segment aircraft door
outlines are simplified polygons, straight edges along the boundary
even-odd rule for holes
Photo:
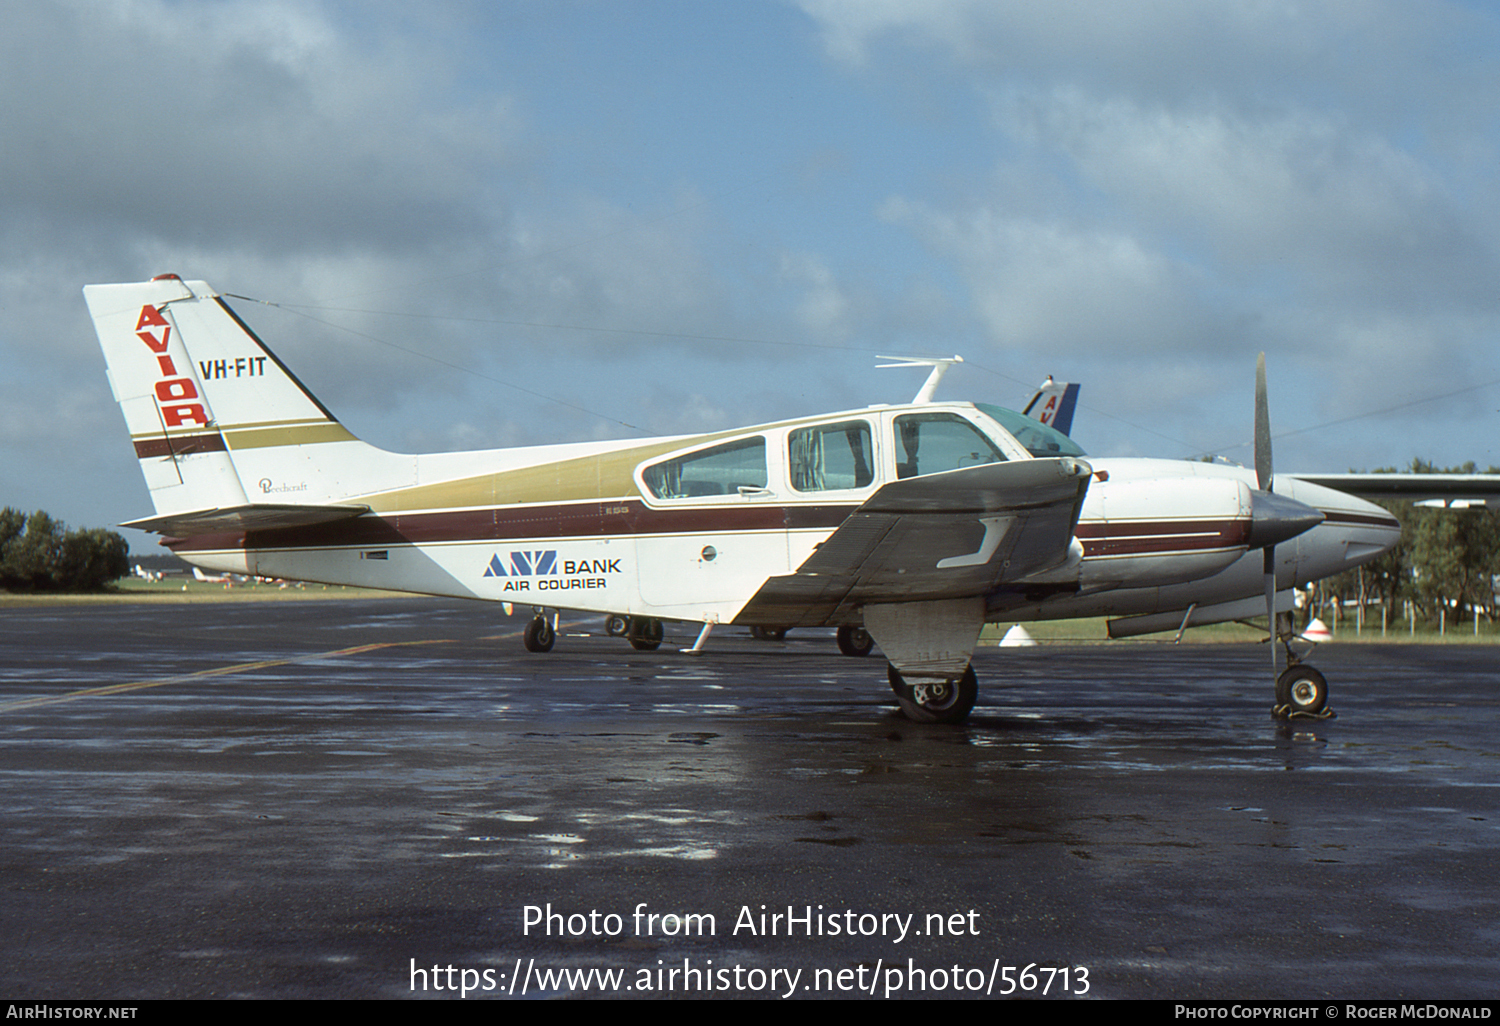
[[[694,620],[732,616],[769,576],[787,572],[787,545],[779,458],[773,460],[763,434],[711,446],[651,464],[639,473],[648,497],[650,525],[636,535],[636,548],[641,600],[655,616]]]

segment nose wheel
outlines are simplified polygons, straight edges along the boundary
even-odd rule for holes
[[[1275,705],[1272,712],[1273,716],[1280,719],[1308,718],[1325,719],[1334,717],[1335,713],[1328,708],[1329,686],[1323,674],[1312,666],[1300,662],[1301,658],[1291,645],[1296,637],[1289,613],[1278,613],[1276,617],[1276,635],[1272,642],[1280,641],[1286,653],[1287,668],[1279,674],[1275,683]],[[1302,656],[1310,654],[1310,647]]]
[[[1293,665],[1278,677],[1275,687],[1276,701],[1276,713],[1284,718],[1301,717],[1323,717],[1333,715],[1327,711],[1328,684],[1321,672],[1308,665]]]

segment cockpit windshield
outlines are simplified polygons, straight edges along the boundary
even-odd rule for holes
[[[976,403],[975,408],[997,422],[1034,456],[1043,458],[1058,457],[1082,457],[1086,455],[1082,449],[1067,436],[1053,428],[1018,412],[988,404]]]

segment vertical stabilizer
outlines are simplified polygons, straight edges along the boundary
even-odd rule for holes
[[[191,356],[186,349],[171,303],[196,299],[190,288],[174,276],[140,284],[89,286],[83,291],[105,356],[112,391],[123,413],[157,513],[175,513],[195,509],[244,505],[248,499]]]
[[[349,496],[411,483],[414,461],[364,444],[347,431],[206,283],[166,275],[141,283],[85,286],[84,293],[106,360],[112,391],[120,404],[158,515],[268,504],[313,505],[344,501]]]
[[[1042,423],[1050,426],[1065,435],[1069,435],[1080,386],[1074,383],[1056,382],[1050,375],[1024,408],[1023,413]]]

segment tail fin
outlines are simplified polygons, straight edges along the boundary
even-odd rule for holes
[[[304,524],[359,514],[367,508],[344,500],[401,481],[401,466],[411,467],[411,458],[395,456],[360,442],[331,415],[207,284],[166,275],[141,283],[86,286],[83,291],[106,360],[111,387],[125,417],[158,516],[124,525],[178,535]]]
[[[1071,383],[1058,383],[1049,375],[1037,392],[1027,404],[1022,412],[1066,435],[1070,434],[1071,424],[1079,393],[1079,385]]]

